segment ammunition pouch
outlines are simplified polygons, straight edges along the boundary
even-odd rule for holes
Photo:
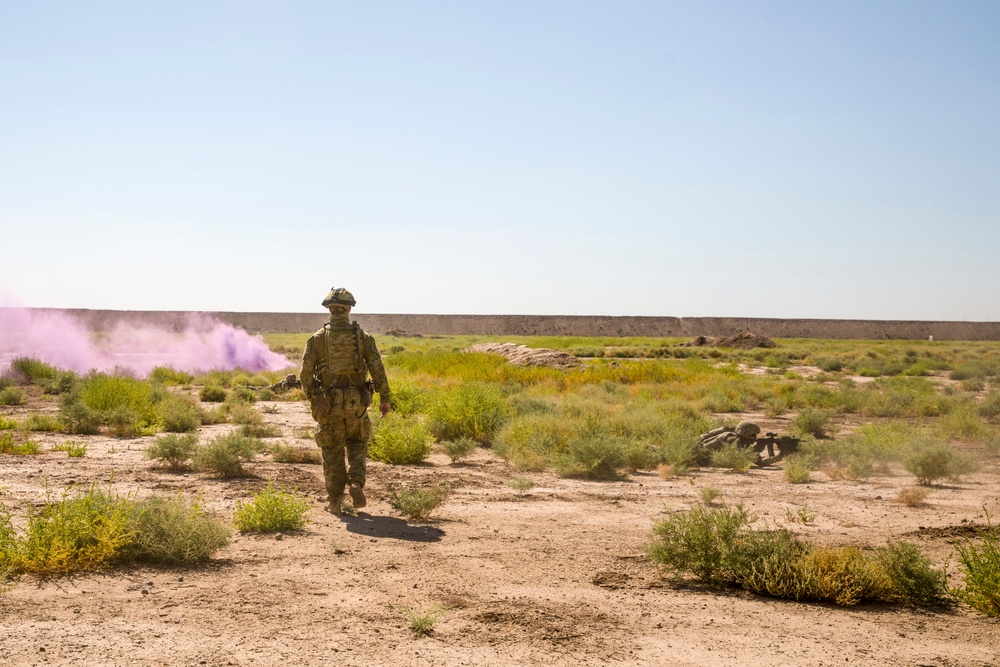
[[[362,417],[371,403],[373,392],[373,386],[372,382],[367,382],[360,388],[353,386],[335,387],[315,392],[311,398],[311,410],[314,420],[320,423],[337,418]]]

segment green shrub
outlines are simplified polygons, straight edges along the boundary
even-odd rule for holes
[[[222,521],[206,513],[198,500],[186,501],[180,496],[168,499],[154,496],[139,502],[133,512],[130,527],[133,537],[123,552],[124,559],[171,565],[187,565],[207,561],[215,551],[228,545],[230,537],[229,531]]]
[[[60,412],[60,418],[69,434],[92,435],[98,434],[103,423],[101,414],[81,402],[77,402],[62,405]]]
[[[704,583],[727,583],[735,578],[729,570],[733,547],[742,530],[750,523],[750,517],[741,505],[709,509],[703,506],[697,506],[689,511],[677,513],[654,525],[654,540],[646,547],[649,558],[677,576],[690,572]]]
[[[130,438],[140,434],[144,431],[144,424],[138,412],[122,405],[105,412],[105,420],[112,435],[119,438]]]
[[[570,440],[567,451],[556,456],[554,463],[556,471],[560,476],[595,480],[615,480],[623,478],[622,470],[625,466],[625,448],[623,439],[612,437],[604,437],[597,435],[590,435]]]
[[[159,437],[148,446],[145,452],[145,459],[161,461],[167,464],[168,468],[175,471],[187,468],[187,463],[195,454],[198,448],[198,436],[194,434],[179,435],[174,433]]]
[[[41,413],[31,413],[22,420],[18,426],[21,430],[37,432],[58,432],[63,430],[63,426],[58,419],[50,415]]]
[[[978,465],[973,458],[957,451],[948,445],[930,440],[915,442],[903,460],[904,467],[915,476],[920,484],[929,485],[942,478],[949,478],[954,479],[977,470]]]
[[[495,453],[515,466],[527,470],[540,470],[550,465],[552,458],[568,451],[570,440],[575,437],[578,430],[572,421],[556,413],[548,414],[529,414],[513,418],[497,433],[493,447]]]
[[[409,627],[416,637],[421,637],[426,636],[432,633],[434,626],[443,612],[441,608],[435,605],[433,605],[427,609],[422,611],[406,609],[405,612]]]
[[[830,421],[830,417],[825,411],[807,408],[802,410],[792,421],[792,430],[800,436],[804,436],[809,435],[817,437],[822,437],[825,433]]]
[[[225,401],[227,397],[227,393],[224,388],[217,386],[203,386],[200,391],[200,400],[204,402],[221,402]]]
[[[76,374],[70,371],[59,371],[54,379],[42,381],[40,385],[44,393],[50,395],[59,395],[69,393],[75,390],[80,380]]]
[[[266,489],[252,497],[249,503],[238,502],[234,516],[234,522],[238,530],[245,532],[264,533],[297,530],[303,528],[308,521],[306,514],[310,507],[309,501],[292,493],[278,491],[270,482]]]
[[[464,437],[471,438],[481,443],[488,443],[510,416],[511,412],[501,387],[497,385],[478,382],[468,382],[440,393],[430,407],[430,430],[438,440],[452,440]]]
[[[709,507],[716,500],[722,496],[722,491],[717,487],[709,485],[701,488],[699,492],[699,498],[702,504]]]
[[[239,432],[244,435],[257,438],[273,438],[282,436],[283,433],[281,428],[274,424],[268,424],[262,421],[250,424],[244,424],[240,427]]]
[[[391,403],[392,411],[403,416],[411,416],[425,411],[428,403],[429,391],[404,381],[395,381],[392,386]]]
[[[943,603],[947,589],[946,573],[942,570],[935,570],[928,559],[921,554],[917,546],[909,542],[889,542],[886,546],[876,550],[876,557],[892,583],[891,599],[898,602],[922,605]]]
[[[160,366],[153,369],[149,374],[148,379],[154,382],[166,385],[188,385],[192,383],[194,376],[188,372],[176,370],[171,366]]]
[[[264,449],[262,440],[235,432],[224,435],[217,436],[197,450],[193,458],[195,469],[211,472],[223,478],[239,477],[245,474],[243,463],[252,461],[255,456]]]
[[[983,614],[994,617],[1000,617],[1000,531],[990,523],[986,531],[982,533],[979,544],[967,539],[956,545],[959,565],[962,572],[962,585],[951,591],[953,595]]]
[[[14,429],[18,427],[18,423],[16,420],[0,415],[0,430],[9,430]]]
[[[47,380],[55,380],[59,372],[55,367],[51,365],[34,358],[28,357],[19,357],[12,359],[7,373],[17,382],[31,384],[40,384]]]
[[[418,418],[390,414],[389,416],[376,422],[373,432],[369,452],[372,459],[386,463],[398,465],[419,463],[426,459],[431,449],[431,438],[426,426]]]
[[[469,456],[478,449],[478,443],[474,440],[467,437],[463,437],[456,440],[449,440],[440,443],[441,448],[444,452],[451,459],[452,463],[456,463]]]
[[[159,421],[159,416],[155,403],[156,396],[152,384],[126,375],[111,375],[100,373],[91,373],[82,382],[76,398],[92,409],[104,415],[109,426],[114,434],[119,436],[150,432]]]
[[[662,461],[660,450],[652,445],[642,441],[629,441],[624,445],[623,460],[624,465],[630,472],[651,470],[657,467]]]
[[[202,422],[202,411],[194,400],[187,396],[171,392],[159,405],[159,410],[161,415],[164,430],[171,433],[188,433],[197,430]]]
[[[225,402],[235,404],[243,403],[250,404],[254,403],[258,400],[257,393],[253,390],[247,387],[239,386],[232,390],[232,391],[227,397]]]
[[[727,468],[735,472],[742,473],[746,472],[758,460],[758,455],[753,449],[741,447],[735,443],[726,443],[717,451],[711,453],[711,465],[715,467]]]
[[[433,511],[446,501],[451,492],[450,486],[444,485],[435,485],[427,488],[415,488],[403,487],[393,491],[391,503],[392,507],[406,517],[413,520],[423,520],[428,518]]]
[[[0,390],[0,405],[11,406],[16,406],[23,405],[26,401],[26,395],[24,391],[16,387],[7,387],[7,388]]]

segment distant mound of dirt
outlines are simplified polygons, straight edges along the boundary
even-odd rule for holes
[[[541,348],[530,348],[512,343],[481,343],[465,348],[464,352],[471,352],[497,354],[506,357],[512,364],[528,366],[545,366],[564,369],[572,368],[579,365],[580,361],[575,357],[567,353],[557,350]]]
[[[704,346],[734,348],[744,349],[761,348],[771,348],[776,347],[776,343],[769,338],[763,336],[759,336],[750,332],[743,332],[731,337],[713,337],[699,336],[690,341],[679,344],[682,346]]]
[[[421,338],[424,336],[419,333],[413,333],[407,332],[397,328],[386,331],[383,335],[385,336],[389,336],[401,338]]]

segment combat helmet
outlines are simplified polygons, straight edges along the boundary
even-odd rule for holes
[[[296,382],[297,378],[295,374],[287,374],[285,380],[288,383],[292,383]]]
[[[327,307],[336,304],[350,306],[352,307],[356,305],[356,300],[350,292],[344,288],[331,288],[325,298],[322,302],[322,306]]]
[[[761,430],[759,426],[753,422],[747,420],[739,422],[735,428],[736,435],[742,438],[748,438],[755,437],[759,434]]]

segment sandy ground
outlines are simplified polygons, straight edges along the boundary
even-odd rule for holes
[[[988,459],[979,474],[932,490],[925,507],[909,508],[895,501],[899,489],[915,482],[905,471],[861,481],[833,481],[816,472],[813,484],[790,485],[777,467],[741,475],[709,470],[670,480],[646,472],[615,483],[564,480],[547,473],[529,473],[537,486],[521,497],[505,483],[520,474],[484,448],[460,466],[438,453],[421,466],[370,465],[367,508],[356,517],[337,518],[323,511],[321,467],[273,463],[265,456],[251,466],[253,477],[223,481],[199,473],[175,474],[153,467],[141,454],[152,438],[75,437],[90,446],[86,458],[71,459],[59,451],[32,457],[0,456],[0,499],[23,518],[26,508],[70,484],[112,486],[123,493],[201,493],[210,509],[229,519],[237,502],[271,481],[307,493],[315,502],[307,529],[299,533],[267,536],[239,535],[206,566],[188,569],[137,567],[46,581],[25,577],[0,596],[0,665],[730,665],[1000,665],[1000,624],[963,606],[931,609],[794,603],[671,581],[642,555],[654,520],[697,504],[701,487],[716,486],[727,503],[743,503],[760,517],[826,544],[878,545],[893,537],[914,541],[940,565],[954,552],[952,544],[986,523],[984,508],[1000,517],[1000,464]],[[455,493],[429,522],[407,523],[389,508],[386,489],[394,484],[451,483]],[[312,424],[304,403],[275,403],[278,413],[263,416],[283,428],[286,442],[308,447],[294,432]],[[434,608],[441,610],[431,636],[414,637],[405,612]],[[787,520],[804,507],[816,517],[810,525]],[[38,434],[47,449],[67,436]],[[204,427],[203,441],[233,426]],[[780,420],[762,420],[766,429],[785,430]],[[55,406],[33,398],[31,409]],[[3,408],[4,414],[23,415],[24,409]]]

